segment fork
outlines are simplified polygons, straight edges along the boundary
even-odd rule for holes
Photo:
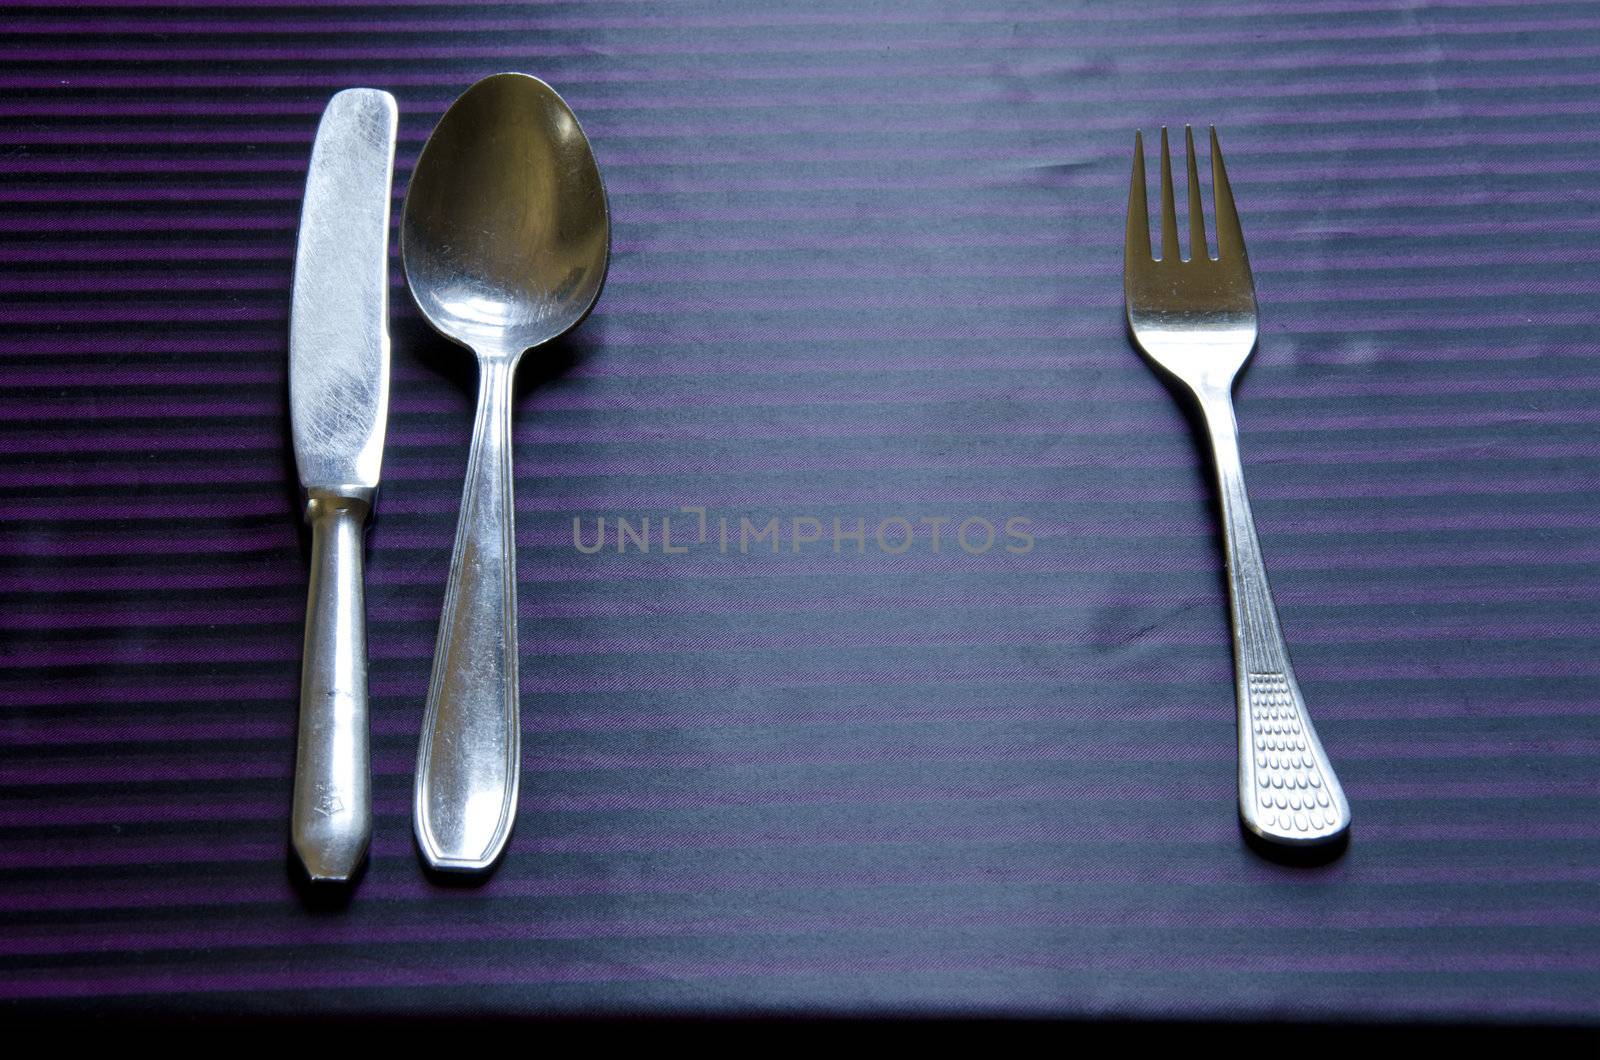
[[[1246,491],[1231,393],[1234,381],[1257,343],[1258,321],[1253,282],[1242,234],[1214,126],[1210,138],[1217,257],[1209,256],[1192,129],[1186,126],[1189,260],[1181,259],[1167,129],[1161,132],[1161,254],[1154,258],[1150,239],[1142,136],[1137,131],[1125,241],[1124,283],[1127,321],[1134,343],[1155,364],[1183,384],[1197,400],[1213,450],[1225,536],[1238,717],[1238,802],[1240,819],[1249,832],[1270,844],[1299,848],[1333,843],[1346,838],[1351,820],[1349,804],[1313,726],[1294,675],[1271,593]]]

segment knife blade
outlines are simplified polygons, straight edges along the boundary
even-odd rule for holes
[[[362,534],[376,497],[386,425],[390,351],[387,320],[389,218],[398,108],[390,93],[371,89],[349,89],[334,95],[323,112],[312,151],[298,237],[290,323],[289,384],[291,434],[312,540],[291,829],[294,848],[312,881],[348,881],[365,857],[371,833],[369,738]]]

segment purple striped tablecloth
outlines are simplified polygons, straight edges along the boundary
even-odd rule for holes
[[[1278,0],[545,3],[83,2],[6,8],[0,76],[0,1009],[213,1013],[1024,1013],[1083,1018],[1600,1021],[1600,135],[1600,4],[1495,0]],[[349,905],[334,909],[296,886],[286,842],[307,555],[286,439],[286,324],[298,201],[318,112],[337,88],[381,86],[402,105],[396,203],[425,136],[452,98],[480,75],[533,72],[561,90],[587,127],[607,179],[615,223],[611,279],[594,317],[530,374],[516,413],[525,774],[518,828],[501,869],[481,887],[444,886],[423,876],[410,835],[411,772],[470,430],[471,365],[424,328],[395,275],[392,424],[369,566],[376,816],[372,864]],[[1355,842],[1331,865],[1280,866],[1250,852],[1235,826],[1231,667],[1214,503],[1189,419],[1123,334],[1119,254],[1133,130],[1187,122],[1219,126],[1256,271],[1264,337],[1237,398],[1259,527],[1300,678],[1356,812]]]

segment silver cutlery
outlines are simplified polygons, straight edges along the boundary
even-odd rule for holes
[[[520,760],[516,583],[511,417],[513,374],[524,353],[564,334],[585,318],[601,292],[609,260],[609,221],[605,190],[589,143],[567,104],[544,82],[522,74],[499,74],[477,82],[452,105],[428,139],[411,178],[402,219],[402,258],[410,289],[424,316],[439,333],[474,352],[479,366],[478,405],[458,527],[437,641],[415,781],[415,829],[425,862],[439,871],[482,871],[493,865],[507,843],[517,808]]]
[[[312,557],[305,632],[291,833],[294,848],[312,880],[348,880],[366,855],[371,829],[368,703],[362,535],[378,488],[386,424],[390,352],[387,323],[388,233],[398,108],[388,92],[355,88],[334,95],[321,118],[312,153],[298,237],[291,312],[289,382],[292,441],[312,535]]]
[[[1311,721],[1293,671],[1270,590],[1246,492],[1231,394],[1235,379],[1256,345],[1258,330],[1256,300],[1242,233],[1214,128],[1210,131],[1217,256],[1209,255],[1192,132],[1186,126],[1189,260],[1181,259],[1167,132],[1161,135],[1161,257],[1152,256],[1142,138],[1137,132],[1126,230],[1124,283],[1127,321],[1135,343],[1148,358],[1184,385],[1198,402],[1214,453],[1225,535],[1238,713],[1238,801],[1241,820],[1249,831],[1268,843],[1296,847],[1332,843],[1346,836],[1352,819],[1348,802]]]

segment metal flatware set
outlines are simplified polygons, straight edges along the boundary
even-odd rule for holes
[[[402,256],[409,287],[424,316],[442,335],[473,351],[479,364],[478,410],[421,737],[414,800],[416,841],[427,864],[440,871],[471,872],[490,869],[505,847],[515,820],[520,762],[515,542],[511,434],[512,376],[523,355],[577,326],[599,297],[609,261],[609,213],[599,169],[575,115],[548,85],[524,74],[499,74],[476,83],[445,114],[422,152],[411,179],[402,220]],[[387,325],[389,203],[397,120],[395,99],[380,90],[354,89],[337,94],[327,106],[313,149],[297,252],[290,348],[292,434],[313,540],[292,822],[292,842],[311,880],[348,881],[359,868],[371,834],[362,528],[376,498],[388,396],[389,343]]]
[[[410,181],[401,224],[401,257],[411,294],[430,325],[478,359],[478,408],[421,735],[414,791],[415,837],[425,863],[442,872],[482,872],[494,866],[506,847],[516,815],[520,760],[516,575],[511,428],[512,382],[521,358],[579,325],[600,296],[609,261],[609,212],[599,167],[574,114],[548,85],[524,74],[499,74],[476,83],[448,110],[425,145]],[[291,834],[297,855],[313,881],[350,881],[364,860],[371,833],[362,531],[377,499],[389,387],[388,232],[398,107],[387,92],[352,88],[329,101],[313,147],[298,241],[290,332],[290,428],[312,542]],[[1127,325],[1135,346],[1197,401],[1213,455],[1225,538],[1238,717],[1238,813],[1248,834],[1271,847],[1298,848],[1334,845],[1349,836],[1350,806],[1304,706],[1272,598],[1245,488],[1231,391],[1259,336],[1255,293],[1241,228],[1214,129],[1210,147],[1216,255],[1210,253],[1193,137],[1186,128],[1188,257],[1182,257],[1167,132],[1161,131],[1159,255],[1151,240],[1142,138],[1137,133],[1125,241],[1124,286]]]

